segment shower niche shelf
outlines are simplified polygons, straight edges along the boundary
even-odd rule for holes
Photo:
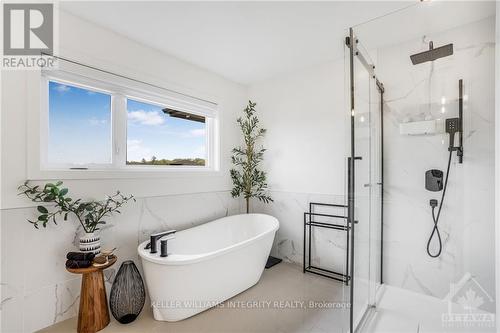
[[[444,133],[444,121],[441,119],[430,119],[432,120],[415,121],[403,123],[399,125],[400,134],[403,135],[415,136],[416,135],[431,135],[440,134]]]
[[[346,205],[313,202],[309,202],[309,211],[304,213],[304,224],[303,257],[303,271],[336,280],[348,285],[350,280],[348,263],[349,259],[348,249],[349,247],[349,232],[351,227],[349,225],[347,216],[345,214],[341,215],[336,214],[316,213],[314,208],[319,207],[335,209],[347,209]],[[345,257],[345,270],[346,274],[323,268],[313,265],[311,260],[312,254],[312,234],[313,228],[321,228],[332,229],[341,232],[345,232],[346,234],[347,243]],[[316,218],[323,218],[334,219],[342,221],[338,223],[322,222],[317,221]]]

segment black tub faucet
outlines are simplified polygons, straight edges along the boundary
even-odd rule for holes
[[[171,236],[167,239],[172,239],[176,236],[173,235],[176,233],[176,230],[171,230],[167,231],[153,234],[150,237],[150,242],[146,245],[145,249],[150,249],[150,253],[157,253],[157,242],[162,238],[167,236]],[[163,257],[168,255],[166,252],[166,242],[164,247],[165,249],[161,254]],[[163,247],[162,245],[162,249],[163,251]]]

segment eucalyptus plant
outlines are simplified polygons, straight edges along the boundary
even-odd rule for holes
[[[257,141],[265,135],[266,131],[264,128],[260,128],[259,124],[259,120],[255,114],[255,109],[256,103],[250,101],[244,111],[244,116],[236,119],[243,135],[244,143],[244,147],[237,147],[232,150],[232,163],[236,167],[230,170],[230,174],[233,184],[232,197],[238,197],[243,196],[246,201],[246,212],[249,213],[250,203],[250,198],[256,198],[260,201],[267,203],[274,201],[268,194],[267,190],[266,173],[259,169],[259,165],[262,160],[266,150],[262,147],[257,147]]]
[[[136,201],[133,196],[124,196],[118,190],[114,195],[108,196],[102,201],[84,201],[81,199],[74,199],[68,196],[69,189],[62,187],[63,182],[59,181],[55,183],[47,183],[43,186],[37,185],[31,185],[27,180],[23,185],[19,186],[20,195],[24,195],[32,201],[46,204],[37,206],[38,216],[36,220],[27,220],[31,223],[38,229],[40,224],[45,228],[50,221],[57,225],[57,220],[62,217],[65,222],[70,214],[76,217],[86,233],[91,233],[98,230],[100,225],[106,224],[104,219],[111,216],[114,213],[121,213],[119,209],[130,200]],[[53,209],[49,210],[45,205],[53,204]]]

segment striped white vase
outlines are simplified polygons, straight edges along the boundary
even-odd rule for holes
[[[101,247],[100,236],[97,232],[93,232],[91,233],[85,233],[81,238],[80,236],[79,247],[81,252],[88,253],[93,253],[97,255],[100,253]]]

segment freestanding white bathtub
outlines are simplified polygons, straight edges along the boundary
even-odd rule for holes
[[[143,269],[155,319],[163,321],[177,321],[190,317],[222,302],[253,286],[259,281],[271,249],[274,237],[279,225],[278,220],[272,216],[261,214],[243,214],[223,218],[176,233],[176,237],[168,242],[168,257],[160,257],[160,252],[151,255],[145,248],[148,240],[139,245],[138,252],[142,260]]]

